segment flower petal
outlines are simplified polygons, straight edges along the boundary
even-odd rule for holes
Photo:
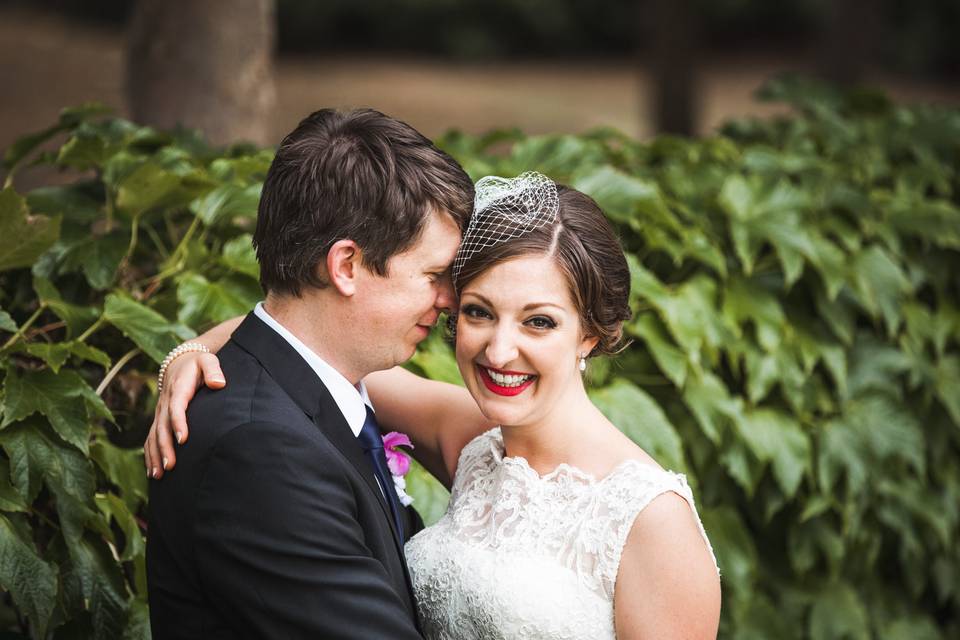
[[[398,476],[403,476],[410,470],[410,459],[404,452],[386,449],[387,465],[393,475]]]
[[[384,447],[389,450],[401,446],[406,446],[412,448],[414,447],[409,437],[405,434],[393,431],[388,433],[383,436]]]

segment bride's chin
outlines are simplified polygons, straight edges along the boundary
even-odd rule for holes
[[[490,423],[498,425],[506,425],[517,424],[523,420],[517,411],[511,411],[509,407],[497,406],[500,403],[496,401],[483,401],[478,403],[481,411]]]

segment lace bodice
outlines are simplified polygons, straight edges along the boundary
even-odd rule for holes
[[[656,497],[670,490],[680,495],[694,508],[693,497],[684,477],[635,460],[626,460],[600,481],[566,463],[541,478],[522,458],[505,457],[501,431],[495,428],[469,442],[460,455],[447,512],[436,524],[420,532],[405,547],[425,636],[430,640],[505,639],[532,639],[553,640],[614,638],[613,596],[622,549],[638,513]]]

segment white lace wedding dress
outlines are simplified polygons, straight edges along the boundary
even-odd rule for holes
[[[542,478],[521,458],[505,457],[500,429],[493,429],[472,440],[461,452],[447,512],[435,525],[428,527],[408,542],[406,553],[425,637],[429,640],[507,639],[518,640],[614,639],[613,595],[622,549],[636,516],[652,499],[670,490],[684,497],[696,514],[692,494],[683,475],[667,472],[635,460],[626,460],[600,481],[570,465],[562,465]]]

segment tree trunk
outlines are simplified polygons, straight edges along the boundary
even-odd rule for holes
[[[696,128],[696,59],[698,31],[692,0],[651,0],[649,4],[651,23],[648,30],[654,83],[654,110],[658,132],[692,136]]]
[[[828,5],[828,19],[824,32],[817,62],[821,76],[834,83],[850,85],[862,81],[875,54],[879,24],[879,11],[874,0],[835,0]]]
[[[127,96],[131,114],[137,122],[162,128],[170,128],[180,125],[201,130],[210,143],[224,144],[245,140],[260,144],[270,143],[268,119],[275,101],[272,60],[275,36],[275,0],[138,0],[129,25],[127,59]]]

